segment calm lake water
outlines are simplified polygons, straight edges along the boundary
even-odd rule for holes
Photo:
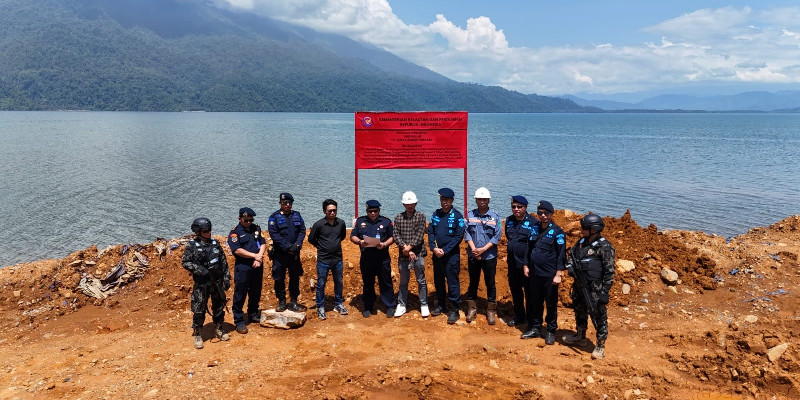
[[[257,211],[256,221],[264,225],[269,214],[278,208],[278,193],[291,192],[308,226],[321,217],[321,201],[329,196],[340,202],[340,216],[350,222],[354,212],[353,114],[230,113],[0,112],[0,266],[46,258],[59,258],[90,245],[143,242],[188,234],[191,221],[198,216],[210,217],[216,234],[224,234],[237,223],[237,209],[247,205]],[[557,207],[618,217],[628,208],[639,225],[655,224],[660,228],[691,229],[732,236],[800,212],[800,114],[470,114],[469,119],[469,207],[473,208],[472,192],[483,185],[491,190],[493,207],[503,216],[510,214],[509,196],[522,193],[532,202],[547,198]],[[400,195],[408,189],[417,192],[420,209],[429,215],[438,205],[437,189],[447,185],[457,192],[456,204],[463,205],[463,173],[459,170],[362,170],[359,175],[361,201],[374,198],[383,203],[383,214],[392,217],[402,210]]]

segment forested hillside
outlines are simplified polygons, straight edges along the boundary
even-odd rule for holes
[[[259,17],[219,9],[200,0],[0,0],[0,110],[120,110],[165,111],[201,110],[210,111],[282,111],[349,112],[357,110],[464,110],[472,112],[529,112],[590,111],[569,101],[541,96],[529,96],[500,88],[454,82],[431,71],[409,63],[387,52],[359,44],[343,37],[322,34]]]

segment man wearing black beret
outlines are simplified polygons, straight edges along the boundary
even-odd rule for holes
[[[542,200],[537,204],[537,214],[539,221],[539,234],[535,241],[531,242],[527,264],[523,266],[523,271],[528,280],[528,316],[529,324],[526,331],[522,335],[523,339],[532,338],[541,336],[542,316],[546,303],[546,330],[543,336],[547,345],[555,344],[555,333],[557,329],[557,314],[558,288],[561,281],[561,275],[566,263],[566,239],[563,230],[553,222],[552,217],[554,209],[550,202]]]
[[[465,222],[462,214],[453,208],[454,193],[452,189],[443,188],[439,190],[441,208],[436,210],[432,215],[428,230],[428,237],[429,247],[433,255],[433,264],[434,280],[438,303],[437,307],[433,310],[432,315],[436,316],[444,313],[448,314],[448,324],[453,324],[459,320],[459,310],[461,301],[459,276],[460,268],[460,244],[463,239],[465,230]],[[448,307],[447,300],[449,299],[452,307]]]
[[[287,309],[297,312],[304,311],[304,307],[298,304],[298,298],[300,293],[299,280],[303,273],[302,264],[300,258],[300,253],[306,233],[306,227],[303,219],[299,212],[292,210],[294,199],[290,193],[281,193],[279,197],[280,209],[271,214],[268,221],[268,229],[274,245],[274,251],[272,271],[272,276],[274,280],[274,288],[278,302],[276,311],[281,312]],[[287,269],[289,274],[289,286],[290,304],[286,304],[286,289],[285,280]]]
[[[381,204],[376,200],[368,200],[366,204],[367,215],[358,218],[351,232],[350,240],[361,248],[360,267],[362,276],[364,309],[361,314],[366,318],[375,313],[374,305],[376,298],[374,286],[377,277],[381,300],[387,309],[386,314],[388,318],[394,317],[396,304],[391,275],[391,260],[388,248],[394,243],[392,222],[380,214]]]
[[[247,311],[249,322],[260,323],[259,305],[261,296],[263,277],[262,263],[266,245],[261,229],[254,221],[256,214],[253,210],[247,207],[239,209],[239,224],[231,230],[228,236],[228,245],[235,258],[234,277],[234,290],[232,311],[237,332],[244,335],[248,332],[245,322],[243,309],[246,298],[248,300]]]

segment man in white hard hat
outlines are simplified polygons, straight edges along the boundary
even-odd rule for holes
[[[493,326],[496,322],[496,290],[495,279],[497,259],[497,246],[502,235],[502,224],[499,215],[489,207],[490,193],[485,187],[479,187],[475,193],[476,209],[471,210],[467,215],[467,225],[464,238],[469,247],[467,252],[468,256],[469,285],[466,295],[468,309],[466,317],[467,323],[475,320],[477,313],[476,301],[481,272],[483,272],[487,293],[487,323]]]
[[[408,287],[411,269],[414,270],[418,287],[422,317],[428,317],[430,313],[427,300],[427,286],[424,261],[427,253],[424,243],[424,235],[426,231],[426,217],[423,212],[416,211],[417,198],[414,192],[408,191],[402,195],[402,201],[405,211],[396,216],[394,222],[394,241],[397,245],[399,250],[398,264],[400,275],[400,282],[398,296],[398,305],[395,312],[395,317],[400,317],[407,311]]]

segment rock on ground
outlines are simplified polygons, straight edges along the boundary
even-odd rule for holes
[[[622,273],[624,273],[632,271],[636,268],[634,262],[629,260],[622,260],[622,259],[616,261],[616,266],[617,272]]]
[[[788,343],[783,343],[771,348],[767,351],[767,355],[768,359],[772,362],[776,362],[784,353],[788,348]]]
[[[662,268],[661,273],[661,277],[664,282],[669,285],[673,286],[677,284],[678,282],[678,273],[667,268]]]
[[[282,312],[278,312],[273,309],[263,311],[261,318],[260,325],[264,327],[268,327],[284,329],[288,329],[300,327],[304,325],[307,319],[306,313],[296,312],[288,310]]]

